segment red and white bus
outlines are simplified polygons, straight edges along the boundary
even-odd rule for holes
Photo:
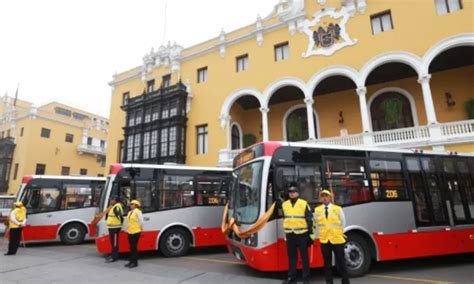
[[[34,175],[30,176],[24,176],[17,196],[17,200],[22,201],[27,209],[27,223],[23,230],[22,237],[22,241],[29,242],[60,241],[65,244],[78,244],[87,239],[93,238],[95,234],[95,226],[91,225],[90,222],[98,212],[98,206],[101,192],[105,185],[106,179],[98,177],[70,176],[57,176]]]
[[[288,182],[297,182],[301,197],[309,201],[313,209],[319,202],[319,192],[321,188],[329,188],[334,194],[335,203],[342,206],[346,217],[345,234],[348,238],[345,248],[348,269],[351,276],[363,275],[370,269],[371,262],[440,255],[474,252],[474,154],[440,153],[417,150],[389,150],[373,148],[360,148],[304,143],[268,142],[255,145],[242,151],[234,160],[234,170],[229,191],[229,210],[223,221],[229,250],[234,256],[253,268],[263,271],[284,271],[288,269],[288,264],[284,237],[281,204],[285,197]],[[323,263],[318,240],[315,240],[310,252],[311,267],[321,267]]]
[[[111,168],[104,193],[101,197],[100,207],[102,212],[108,207],[110,196],[118,196],[124,205],[125,215],[128,208],[128,203],[133,199],[138,199],[141,203],[144,220],[143,229],[138,245],[138,251],[161,251],[164,256],[171,257],[185,255],[190,247],[215,246],[225,246],[226,242],[220,228],[223,210],[227,195],[228,183],[232,169],[179,166],[173,165],[116,164],[115,164]],[[104,254],[111,253],[111,248],[105,218],[102,218],[97,224],[98,235],[95,241],[98,252]],[[124,229],[119,238],[119,252],[129,252],[129,246],[124,223]]]

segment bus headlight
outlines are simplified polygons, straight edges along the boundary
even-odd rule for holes
[[[256,247],[258,244],[258,234],[256,233],[254,234],[253,234],[248,238],[245,240],[245,245],[253,247]]]

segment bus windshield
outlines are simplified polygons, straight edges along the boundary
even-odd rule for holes
[[[263,166],[263,161],[256,162],[253,162],[235,170],[232,176],[231,200],[230,200],[233,211],[234,218],[236,218],[237,222],[243,224],[249,224],[253,223],[257,220],[259,213],[261,178]]]

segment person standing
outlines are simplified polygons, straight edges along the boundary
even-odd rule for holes
[[[9,241],[8,250],[4,255],[15,255],[18,249],[21,240],[22,230],[26,223],[26,209],[21,201],[17,201],[13,203],[15,207],[11,212],[9,218],[9,234],[10,238]]]
[[[319,235],[324,264],[325,279],[327,284],[333,284],[332,265],[332,253],[334,253],[337,266],[342,278],[341,284],[346,284],[350,283],[347,271],[344,249],[344,245],[346,241],[344,233],[345,221],[344,213],[341,207],[332,203],[333,195],[329,190],[325,189],[320,192],[320,200],[322,204],[315,208],[315,214],[319,231]]]
[[[110,204],[112,206],[106,215],[106,223],[108,228],[109,234],[109,238],[112,249],[112,253],[106,260],[107,263],[114,262],[118,260],[119,256],[119,237],[122,227],[124,219],[123,214],[123,207],[118,196],[112,196]]]
[[[127,222],[128,226],[127,229],[128,237],[130,248],[130,255],[129,262],[124,266],[129,268],[133,268],[138,266],[138,251],[137,247],[140,236],[142,231],[143,217],[141,210],[139,208],[142,206],[138,200],[132,200],[130,203],[130,210],[127,216]]]
[[[299,198],[299,193],[297,187],[294,185],[290,185],[288,189],[289,195],[289,199],[282,204],[284,216],[283,224],[287,245],[287,252],[289,264],[288,279],[287,283],[296,283],[297,279],[297,251],[299,251],[302,261],[303,271],[302,276],[304,283],[309,283],[310,270],[309,266],[308,249],[309,235],[312,234],[312,221],[313,217],[308,203],[303,199]]]

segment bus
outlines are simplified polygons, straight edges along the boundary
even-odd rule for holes
[[[13,203],[16,199],[16,196],[0,195],[0,234],[1,234],[5,233],[6,229],[6,222],[8,222],[10,213],[13,207]]]
[[[345,255],[348,271],[351,276],[359,276],[368,272],[373,262],[421,257],[474,252],[474,154],[445,153],[417,150],[403,150],[345,147],[312,143],[268,142],[254,145],[242,151],[234,158],[234,166],[229,193],[229,201],[223,217],[222,230],[226,236],[229,252],[248,266],[261,271],[286,271],[288,267],[281,204],[287,197],[287,183],[297,183],[301,197],[310,203],[312,209],[320,203],[318,199],[321,188],[327,188],[334,193],[334,203],[342,206],[346,217],[345,233],[347,240],[345,247]],[[317,236],[309,251],[311,268],[322,267],[323,261]]]
[[[22,237],[22,241],[27,242],[37,242],[60,241],[65,244],[72,245],[81,243],[85,240],[92,239],[95,234],[95,227],[89,223],[98,212],[98,206],[101,192],[105,185],[106,179],[102,177],[66,176],[29,175],[23,177],[21,186],[17,196],[17,200],[23,202],[27,210],[27,223],[23,230]]]
[[[228,183],[230,179],[231,169],[223,168],[213,168],[170,165],[120,164],[112,164],[110,170],[110,174],[107,180],[106,189],[101,197],[100,206],[100,211],[105,213],[109,205],[110,196],[118,196],[124,205],[124,215],[129,210],[128,205],[131,200],[136,199],[140,201],[144,219],[143,228],[138,245],[138,251],[160,251],[165,257],[173,257],[185,255],[190,247],[217,246],[225,246],[226,242],[220,228],[224,206],[226,202]],[[95,240],[97,251],[102,254],[107,254],[111,252],[111,248],[105,218],[101,218],[97,225],[98,236]],[[124,229],[119,236],[119,252],[129,252],[129,246],[126,231],[126,223]]]

